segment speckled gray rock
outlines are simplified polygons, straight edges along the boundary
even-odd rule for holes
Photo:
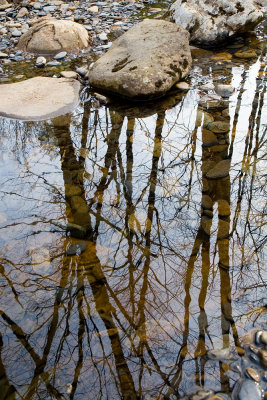
[[[32,52],[38,54],[44,54],[57,53],[64,50],[70,50],[89,47],[89,35],[86,29],[80,24],[67,20],[57,20],[53,18],[42,18],[36,23],[25,33],[20,38],[17,47],[22,50]]]
[[[45,77],[37,77],[15,83],[0,85],[0,115],[21,120],[28,120],[32,121],[37,120],[43,120],[59,116],[67,113],[73,110],[79,103],[79,98],[80,84],[77,80],[73,80],[62,78],[58,79]]]
[[[176,0],[170,7],[168,18],[172,21],[190,31],[190,41],[201,46],[213,46],[224,41],[235,34],[242,33],[252,29],[264,18],[264,14],[260,6],[252,0],[221,0],[213,1],[215,0]]]
[[[89,71],[89,80],[91,85],[100,90],[112,93],[133,99],[148,99],[162,96],[177,82],[187,75],[191,66],[191,57],[189,45],[189,34],[183,28],[179,27],[172,23],[160,20],[145,20],[130,29],[113,43],[110,49],[97,61],[92,66]]]

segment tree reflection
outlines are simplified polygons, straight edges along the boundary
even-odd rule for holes
[[[60,117],[38,126],[37,134],[31,131],[30,125],[16,123],[14,145],[17,150],[18,132],[24,129],[23,154],[13,160],[15,170],[2,180],[1,197],[10,197],[10,207],[20,205],[20,215],[9,212],[8,221],[2,223],[1,285],[0,360],[3,399],[24,398],[81,399],[85,398],[162,399],[178,398],[201,387],[230,392],[231,383],[221,362],[211,363],[207,356],[207,350],[241,345],[240,338],[244,329],[251,326],[247,306],[239,307],[243,291],[249,291],[250,307],[262,305],[257,296],[264,284],[259,267],[262,259],[264,205],[258,201],[264,194],[264,184],[260,168],[263,157],[264,135],[261,111],[264,107],[265,91],[259,87],[252,102],[247,135],[239,149],[239,116],[243,106],[243,92],[249,70],[242,73],[240,89],[231,118],[224,111],[226,106],[212,110],[204,110],[199,104],[196,90],[181,99],[176,94],[158,103],[155,108],[119,105],[95,109],[89,100],[77,115]],[[82,241],[86,242],[86,250],[79,255],[65,255],[71,245]],[[205,119],[211,117],[224,125],[224,130],[211,131],[212,126]],[[251,287],[251,276],[256,289]],[[4,152],[6,141],[2,139]]]

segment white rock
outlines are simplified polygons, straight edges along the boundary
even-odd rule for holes
[[[99,34],[98,37],[101,41],[107,41],[108,39],[108,38],[106,34],[107,33],[102,32],[104,33]]]
[[[177,0],[170,6],[170,20],[189,31],[190,35],[190,42],[198,45],[213,46],[223,42],[234,34],[243,33],[254,28],[264,17],[264,11],[252,0],[200,0]]]
[[[36,66],[39,67],[43,66],[45,65],[47,60],[46,59],[45,57],[41,56],[37,58],[36,61]]]

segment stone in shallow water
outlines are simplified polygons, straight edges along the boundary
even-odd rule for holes
[[[70,256],[73,255],[79,255],[85,251],[87,246],[85,242],[81,241],[68,247],[66,251],[66,254]]]
[[[46,63],[46,58],[42,56],[38,56],[40,57],[37,57],[36,61],[36,65],[37,67],[41,67],[45,65]]]
[[[264,368],[267,368],[267,350],[261,349],[260,348],[258,355],[261,363]]]
[[[68,52],[62,51],[64,52],[57,53],[54,57],[54,59],[59,60],[64,59],[66,57],[67,53]]]
[[[227,85],[219,84],[216,87],[216,91],[221,97],[225,97],[226,98],[231,96],[234,92],[234,88],[230,85]]]
[[[61,71],[60,74],[62,77],[70,79],[77,79],[78,75],[77,72],[73,71]]]
[[[132,99],[146,99],[159,97],[163,95],[177,82],[187,75],[191,66],[191,57],[188,38],[189,34],[183,28],[179,27],[174,24],[160,20],[145,20],[130,29],[118,39],[114,41],[110,49],[98,60],[91,67],[89,73],[89,80],[91,85],[97,89],[123,96]]]
[[[247,379],[246,379],[242,382],[241,387],[239,393],[239,400],[261,400],[262,398],[262,392],[260,386],[255,382],[251,380]]]
[[[196,122],[196,127],[200,126],[207,127],[209,123],[210,123],[214,121],[214,117],[210,114],[207,112],[200,109],[197,111]]]
[[[218,210],[219,216],[229,216],[230,214],[230,206],[228,202],[228,201],[221,199],[219,199],[218,202]]]
[[[217,121],[215,121],[208,124],[208,129],[215,133],[224,133],[229,132],[230,126],[229,122]]]
[[[209,179],[220,179],[228,176],[231,163],[231,161],[229,160],[223,160],[217,163],[212,169],[207,172],[206,177]]]
[[[0,115],[7,117],[23,120],[33,121],[36,120],[43,120],[59,116],[67,113],[73,110],[79,103],[79,98],[80,84],[77,80],[73,80],[62,78],[35,77],[21,82],[2,85],[0,87]]]
[[[235,57],[239,58],[244,59],[256,58],[257,57],[257,53],[253,50],[248,50],[246,51],[239,51],[234,54],[235,56]]]
[[[213,203],[213,202],[210,196],[206,195],[203,195],[202,198],[202,200],[201,204],[203,209],[212,209]]]
[[[225,348],[216,350],[210,350],[207,354],[209,358],[209,359],[220,360],[224,360],[229,358],[231,353],[230,350],[230,348]]]
[[[263,344],[267,345],[267,331],[262,331],[260,338],[260,339]]]
[[[255,369],[251,368],[247,368],[246,370],[247,376],[257,382],[261,381],[260,380],[260,377],[258,373]]]
[[[180,83],[176,84],[176,88],[180,89],[181,90],[185,90],[185,91],[190,89],[190,85],[186,82],[178,82]]]
[[[68,223],[67,226],[66,230],[70,235],[71,236],[77,238],[84,238],[86,235],[86,227],[84,227],[84,226],[72,223]]]
[[[215,134],[212,132],[206,129],[203,129],[202,132],[202,143],[203,147],[208,147],[213,146],[218,144],[218,140]]]

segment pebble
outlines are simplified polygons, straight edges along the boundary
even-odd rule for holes
[[[81,241],[68,247],[66,251],[66,255],[70,256],[73,255],[79,255],[83,253],[86,249],[86,247],[87,247],[85,242]]]
[[[223,160],[219,162],[213,168],[207,172],[206,177],[209,179],[219,179],[227,177],[229,174],[230,167],[231,165],[231,161],[229,160]]]
[[[67,53],[66,51],[62,51],[62,52],[56,54],[54,57],[55,60],[60,60],[65,58],[67,54]]]
[[[108,104],[109,100],[107,97],[98,93],[94,93],[94,95],[96,98],[100,103],[101,104]]]
[[[261,349],[260,349],[258,353],[259,358],[261,363],[264,368],[267,368],[267,350]]]
[[[235,57],[243,59],[248,59],[255,58],[257,57],[257,53],[253,50],[248,50],[246,51],[239,51],[234,54],[235,56]]]
[[[39,56],[36,60],[36,64],[34,64],[38,67],[42,67],[46,64],[46,60],[47,61],[45,57],[41,56]]]
[[[247,376],[253,380],[257,382],[261,381],[260,380],[260,377],[256,370],[252,368],[249,368],[249,366],[246,370]]]
[[[207,83],[203,85],[200,86],[200,89],[205,91],[214,90],[215,88],[214,84],[210,82],[208,83]]]
[[[78,76],[77,72],[73,71],[61,71],[60,74],[62,77],[72,79],[77,79]]]
[[[262,331],[260,338],[262,344],[267,345],[267,331]]]
[[[239,400],[261,400],[262,398],[262,392],[260,386],[255,382],[251,380],[247,379],[246,379],[241,383],[241,387],[239,393]]]
[[[262,344],[261,343],[261,339],[262,331],[257,331],[255,334],[255,343],[258,345]]]
[[[107,34],[103,32],[104,33],[99,34],[98,37],[101,41],[107,41],[108,39]]]
[[[19,30],[15,29],[11,32],[12,37],[20,37],[22,34]]]
[[[17,18],[23,18],[29,14],[29,12],[27,8],[26,7],[22,7],[18,13],[17,16]]]
[[[7,58],[8,56],[8,54],[6,53],[0,52],[0,59]]]
[[[76,224],[72,223],[68,223],[66,229],[67,233],[71,234],[69,235],[76,238],[84,238],[86,235],[86,228],[83,226]]]
[[[76,72],[83,77],[87,77],[89,72],[87,68],[83,67],[78,67],[80,68],[76,68]]]
[[[37,2],[33,4],[33,8],[36,10],[41,10],[42,8],[42,4]]]
[[[215,121],[208,124],[208,129],[215,133],[225,133],[229,132],[229,127],[230,129],[229,122],[217,121]]]
[[[214,350],[210,350],[207,354],[209,359],[221,360],[228,359],[230,356],[230,348],[224,348],[222,349]]]
[[[61,65],[62,64],[58,61],[50,61],[45,65],[49,66],[53,66],[52,67]]]
[[[230,85],[228,85],[218,84],[216,87],[216,93],[222,97],[226,98],[231,96],[234,92],[235,89]]]
[[[91,6],[93,7],[89,7],[88,10],[89,12],[94,13],[98,13],[98,6]]]
[[[180,82],[175,85],[176,87],[177,88],[181,90],[188,90],[190,89],[190,85],[186,82]]]
[[[209,390],[205,391],[207,390],[200,390],[189,399],[194,400],[204,400],[208,398],[208,396],[212,395],[213,393],[213,391]]]
[[[44,8],[43,6],[43,11],[47,13],[52,13],[56,11],[57,7],[55,6],[45,6]]]

